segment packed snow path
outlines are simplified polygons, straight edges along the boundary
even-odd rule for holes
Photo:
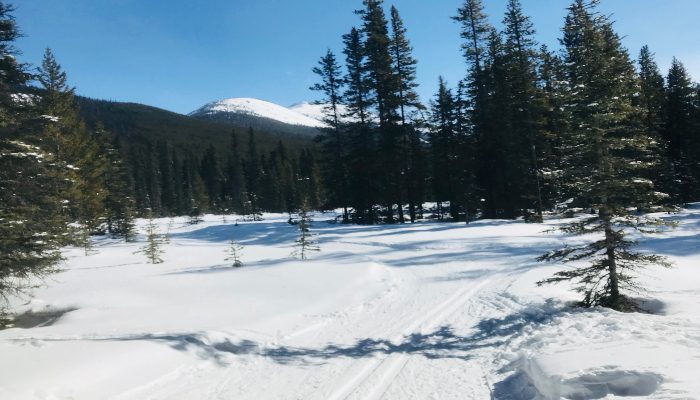
[[[470,225],[443,223],[385,226],[347,226],[325,222],[332,216],[318,214],[313,228],[323,250],[305,263],[289,258],[297,230],[281,215],[266,215],[264,221],[235,223],[211,216],[195,227],[176,219],[162,265],[144,264],[143,255],[133,254],[143,243],[98,242],[96,254],[85,256],[77,249],[68,250],[65,271],[47,283],[28,304],[17,303],[15,307],[26,311],[16,328],[0,331],[0,399],[404,399],[592,399],[624,396],[681,399],[700,397],[700,385],[695,375],[700,368],[700,325],[696,322],[700,303],[700,210],[693,209],[670,217],[681,222],[676,231],[643,241],[643,246],[671,257],[677,266],[670,271],[648,270],[643,279],[652,290],[648,306],[656,314],[621,314],[606,310],[576,310],[564,303],[577,297],[565,286],[538,288],[533,283],[562,267],[535,263],[536,256],[576,239],[545,231],[562,221],[553,220],[543,225],[509,221],[482,221]],[[234,270],[222,261],[231,238],[243,245],[244,268]],[[159,221],[164,232],[168,219]]]

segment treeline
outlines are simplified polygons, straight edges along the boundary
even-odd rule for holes
[[[259,151],[254,131],[250,128],[245,152],[239,147],[237,132],[231,132],[228,149],[217,149],[211,144],[200,156],[178,148],[165,141],[159,141],[154,144],[147,141],[129,145],[126,155],[130,169],[136,207],[140,210],[150,210],[157,216],[190,215],[205,213],[236,213],[254,218],[264,211],[285,212],[291,213],[297,211],[305,199],[311,207],[319,208],[321,203],[321,186],[318,168],[313,150],[309,148],[291,152],[281,141],[269,152]]]
[[[388,20],[381,0],[363,0],[364,8],[358,12],[361,24],[343,36],[344,67],[329,49],[314,70],[321,80],[313,88],[323,94],[329,128],[324,132],[322,170],[330,207],[346,207],[345,219],[366,223],[415,220],[425,200],[437,201],[439,215],[462,221],[480,217],[542,219],[542,212],[565,202],[568,206],[591,207],[594,201],[582,190],[601,169],[599,163],[609,153],[623,152],[637,169],[620,178],[632,183],[654,184],[654,191],[661,195],[656,205],[677,205],[700,199],[700,86],[694,84],[680,61],[674,60],[665,80],[649,48],[643,47],[635,64],[607,18],[596,10],[597,1],[574,0],[565,21],[561,50],[553,51],[536,43],[534,26],[517,0],[509,0],[501,32],[489,23],[481,0],[466,0],[453,19],[461,26],[463,56],[468,66],[465,78],[452,88],[440,77],[439,90],[426,110],[416,95],[416,64],[398,9],[391,7]],[[592,140],[608,141],[603,132],[622,139],[615,148],[591,149],[586,145]],[[605,57],[614,57],[615,63],[605,62]]]

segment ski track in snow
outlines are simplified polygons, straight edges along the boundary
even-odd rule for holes
[[[563,235],[543,232],[546,226],[506,221],[482,221],[469,226],[447,223],[363,227],[314,223],[323,250],[305,264],[288,258],[295,233],[283,215],[267,215],[261,223],[222,224],[219,217],[209,216],[202,225],[190,226],[178,221],[162,266],[145,265],[132,251],[140,245],[100,241],[97,255],[82,257],[79,249],[69,250],[66,271],[38,292],[35,299],[23,307],[29,310],[63,309],[67,312],[41,328],[0,330],[0,398],[23,399],[277,399],[371,400],[404,399],[547,399],[574,392],[583,400],[582,391],[600,387],[595,379],[639,379],[637,386],[653,391],[657,398],[684,399],[700,392],[691,375],[700,365],[700,328],[689,309],[698,309],[700,293],[689,281],[687,266],[696,265],[700,255],[687,249],[700,232],[698,209],[677,216],[682,223],[676,232],[647,245],[672,257],[680,266],[666,275],[648,273],[655,291],[668,300],[666,315],[628,315],[599,311],[571,311],[560,302],[544,303],[549,296],[568,301],[576,297],[565,287],[537,288],[532,284],[557,268],[536,263],[534,257],[561,244]],[[234,270],[219,263],[232,233],[244,247],[245,268]],[[650,361],[639,355],[657,348],[667,349],[668,357]],[[591,360],[618,351],[619,366]],[[608,398],[622,392],[613,385]],[[573,358],[583,361],[568,366]]]

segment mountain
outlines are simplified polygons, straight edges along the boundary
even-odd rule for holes
[[[194,118],[224,123],[241,127],[249,126],[253,128],[283,134],[289,134],[305,136],[316,136],[325,125],[319,118],[319,113],[314,113],[307,115],[301,112],[262,100],[250,98],[232,98],[212,102],[205,105],[188,115]]]
[[[323,122],[326,104],[317,104],[306,102],[299,102],[301,103],[296,103],[290,106],[289,109],[298,113],[319,121]],[[338,105],[338,110],[341,122],[359,122],[359,119],[350,118],[346,116],[348,113],[348,108],[344,105]],[[375,121],[376,117],[371,112],[368,116],[370,120]]]
[[[319,121],[322,121],[324,117],[324,112],[323,108],[326,106],[323,104],[315,104],[307,102],[302,102],[291,105],[289,109],[298,113]]]
[[[238,134],[240,144],[244,149],[247,143],[248,125],[232,126],[228,123],[200,119],[141,104],[116,102],[78,97],[77,102],[81,115],[90,127],[102,126],[109,132],[118,137],[126,144],[133,144],[149,142],[168,141],[177,148],[200,155],[210,144],[222,149],[228,148],[232,129]],[[281,140],[289,149],[299,149],[311,146],[312,142],[308,136],[292,135],[281,132],[254,128],[259,151],[268,151],[276,147]]]

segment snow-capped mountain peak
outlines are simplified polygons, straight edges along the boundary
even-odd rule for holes
[[[318,119],[295,110],[262,100],[251,98],[230,98],[209,103],[189,114],[193,116],[211,115],[224,113],[243,114],[265,118],[281,122],[285,124],[317,128],[321,128],[326,125]]]

